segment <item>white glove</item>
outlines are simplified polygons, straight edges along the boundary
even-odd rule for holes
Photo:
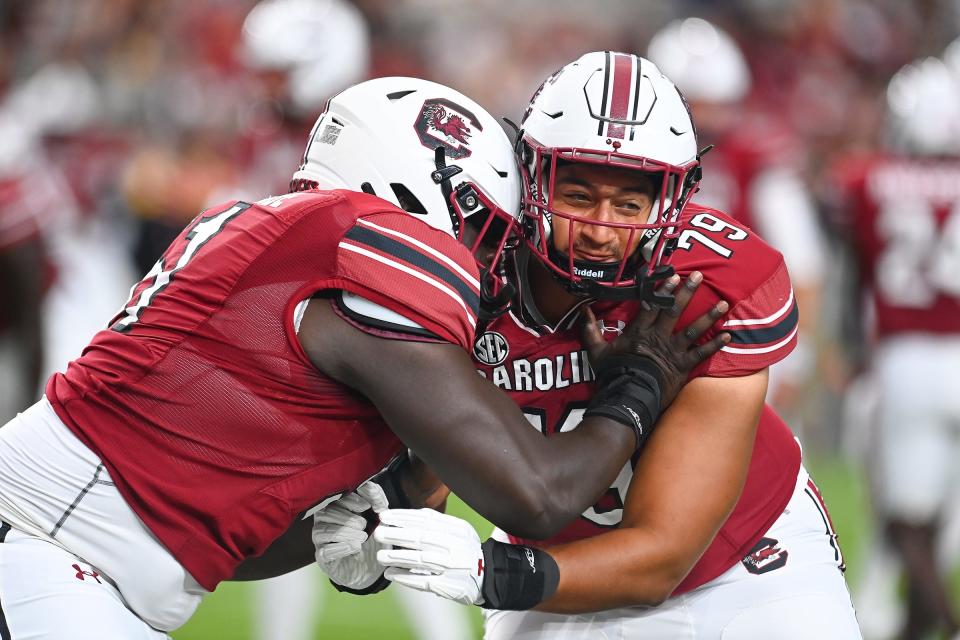
[[[374,532],[374,538],[379,544],[405,548],[383,548],[376,553],[376,560],[386,568],[385,577],[394,582],[465,604],[479,605],[483,603],[482,588],[484,573],[483,553],[478,535],[472,526],[464,520],[428,509],[389,509],[379,514],[381,523]]]
[[[382,547],[366,533],[367,521],[362,512],[372,509],[375,514],[385,511],[388,505],[386,496],[378,484],[368,481],[358,487],[356,491],[341,498],[315,513],[312,535],[317,563],[335,584],[357,592],[369,588],[381,578],[384,569],[376,562],[376,553]]]

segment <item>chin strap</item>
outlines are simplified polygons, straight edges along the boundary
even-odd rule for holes
[[[446,165],[446,160],[445,149],[441,146],[437,146],[435,150],[435,162],[436,170],[431,173],[431,177],[434,182],[439,185],[450,216],[453,231],[455,236],[459,238],[461,229],[461,222],[460,217],[456,214],[451,201],[451,196],[453,192],[453,188],[451,184],[451,178],[462,172],[462,168],[455,165]]]
[[[505,270],[506,256],[502,255],[498,265],[499,273],[494,273],[485,267],[480,269],[480,308],[478,314],[478,321],[477,334],[481,334],[489,323],[511,310],[517,293],[516,287],[507,280]],[[500,286],[498,292],[496,286],[499,281]]]
[[[660,294],[655,291],[656,284],[673,275],[675,271],[671,265],[659,265],[648,275],[641,275],[639,267],[635,276],[636,283],[632,286],[614,287],[603,284],[612,282],[620,268],[622,262],[608,263],[597,263],[581,260],[573,260],[574,271],[581,279],[574,282],[550,269],[556,280],[569,292],[578,296],[614,301],[641,300],[658,307],[666,308],[674,305],[674,296],[670,294]],[[548,257],[555,265],[569,265],[569,257],[555,248],[551,243],[548,249]]]

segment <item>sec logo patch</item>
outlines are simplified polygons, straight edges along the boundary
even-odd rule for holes
[[[501,364],[506,360],[509,353],[509,347],[505,338],[499,333],[492,331],[487,331],[476,339],[473,350],[474,356],[479,362],[491,366],[496,366]]]

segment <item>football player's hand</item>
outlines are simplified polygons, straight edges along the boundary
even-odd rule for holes
[[[590,308],[586,309],[582,337],[595,370],[601,368],[603,359],[621,355],[644,356],[654,362],[661,374],[661,406],[665,407],[676,397],[691,371],[699,364],[714,354],[730,341],[730,333],[722,332],[703,344],[696,344],[697,340],[727,312],[729,307],[725,301],[720,301],[704,314],[679,331],[675,331],[677,322],[703,280],[702,273],[694,271],[681,283],[681,276],[675,275],[664,281],[659,290],[663,294],[674,294],[674,305],[663,309],[642,302],[640,312],[618,337],[610,342],[604,340],[599,323]]]
[[[386,582],[382,582],[383,568],[376,562],[376,552],[382,548],[367,532],[369,519],[375,519],[377,514],[387,509],[387,499],[381,487],[374,482],[368,481],[358,487],[356,491],[346,495],[315,513],[312,535],[317,563],[338,589],[354,592],[371,593],[385,586]]]
[[[478,535],[472,526],[464,520],[428,509],[391,509],[380,513],[381,523],[374,532],[374,540],[386,547],[377,552],[376,559],[386,569],[384,575],[388,580],[416,589],[429,592],[460,603],[478,605],[483,603],[484,555]]]

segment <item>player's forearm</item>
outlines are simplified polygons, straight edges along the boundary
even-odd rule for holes
[[[451,491],[442,482],[432,469],[417,456],[414,452],[410,452],[410,464],[403,469],[400,479],[403,491],[412,508],[430,508],[441,512],[445,510],[446,501]]]
[[[591,505],[611,484],[634,450],[635,436],[621,425],[601,418],[591,419],[575,431],[546,439],[528,427],[521,433],[522,437],[486,437],[460,443],[463,451],[449,451],[431,463],[455,493],[483,516],[506,531],[528,538],[543,539],[552,536]]]
[[[536,607],[540,611],[571,614],[596,611],[627,606],[658,605],[668,598],[694,565],[700,553],[679,550],[671,545],[670,541],[652,531],[631,528],[614,530],[602,535],[547,549],[559,566],[560,583],[553,596]]]

